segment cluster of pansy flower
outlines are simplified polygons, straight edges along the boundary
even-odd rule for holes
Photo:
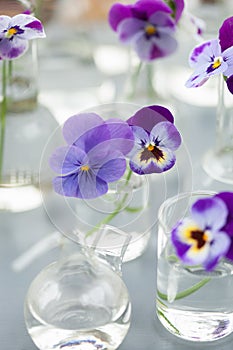
[[[208,271],[212,271],[223,257],[232,261],[233,261],[233,192],[222,192],[212,196],[198,200],[191,206],[191,217],[187,217],[177,223],[173,229],[171,235],[171,239],[178,257],[187,265],[202,265]]]
[[[108,183],[114,182],[120,179],[125,173],[128,166],[130,172],[134,172],[140,175],[165,172],[175,164],[175,156],[174,151],[181,145],[181,137],[174,124],[174,117],[167,108],[156,105],[142,108],[126,121],[119,119],[109,119],[105,121],[98,115],[94,113],[83,113],[72,116],[65,123],[63,127],[63,135],[67,145],[59,148],[55,150],[50,159],[50,166],[58,175],[53,180],[53,185],[55,192],[64,196],[88,199],[95,198],[107,193],[108,189]]]
[[[218,38],[207,41],[195,47],[192,51],[189,58],[189,63],[194,72],[187,81],[185,85],[189,88],[202,86],[210,77],[219,74],[223,74],[226,80],[229,91],[233,94],[233,17],[229,17],[224,21],[219,30]]]
[[[111,8],[109,14],[109,22],[111,27],[118,35],[119,39],[122,43],[131,44],[141,60],[148,61],[167,56],[173,53],[177,47],[177,42],[175,35],[176,26],[180,19],[184,8],[184,0],[171,0],[167,1],[159,0],[140,0],[135,3],[126,5],[119,3],[115,3]]]

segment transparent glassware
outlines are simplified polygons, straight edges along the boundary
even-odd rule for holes
[[[141,256],[146,249],[150,240],[151,232],[154,223],[151,215],[150,200],[150,183],[147,176],[142,176],[132,173],[130,179],[126,180],[130,170],[127,170],[125,175],[118,181],[109,184],[109,190],[107,194],[94,199],[87,200],[78,198],[71,198],[59,195],[54,193],[52,198],[42,191],[44,206],[50,219],[61,233],[75,241],[80,245],[92,243],[99,228],[104,225],[110,225],[127,233],[131,238],[126,252],[124,256],[124,262],[129,261]],[[121,117],[119,118],[126,119],[134,114],[135,110],[139,109],[137,106],[126,103],[116,103],[97,106],[85,112],[93,112],[98,114],[104,119]],[[45,166],[53,145],[53,137],[48,143],[44,153],[46,159],[42,159],[41,168]],[[61,128],[58,128],[54,134],[55,138],[57,133],[61,135]],[[52,177],[57,175],[54,173]]]
[[[216,110],[216,127],[215,140],[212,148],[204,155],[203,160],[203,167],[206,172],[210,177],[219,181],[223,183],[233,185],[233,106],[228,104],[225,97],[225,94],[228,93],[228,98],[230,94],[231,95],[229,91],[227,91],[226,84],[222,75],[219,76],[218,91],[218,104]]]
[[[200,266],[189,266],[185,265],[177,258],[170,239],[172,227],[179,221],[190,215],[190,207],[194,201],[200,198],[207,197],[214,194],[214,192],[195,191],[197,192],[183,193],[177,196],[170,198],[163,203],[158,212],[159,224],[158,240],[157,285],[157,293],[156,310],[159,319],[166,329],[173,334],[181,338],[197,342],[202,341],[213,341],[226,336],[233,332],[233,315],[232,282],[233,266],[231,262],[223,259],[212,272],[208,272]]]
[[[25,321],[28,332],[36,346],[41,350],[54,349],[97,349],[114,350],[122,343],[130,327],[131,311],[131,305],[128,292],[121,276],[121,262],[128,243],[128,236],[118,230],[109,227],[103,231],[99,230],[99,237],[95,243],[95,247],[82,249],[80,250],[76,243],[70,243],[64,245],[62,255],[60,259],[43,269],[34,280],[29,288],[25,301]]]
[[[20,58],[10,61],[5,61],[7,74],[6,85],[6,104],[7,110],[4,129],[3,144],[1,148],[0,173],[0,211],[6,211],[19,212],[34,209],[42,204],[42,200],[40,190],[39,168],[44,146],[58,124],[51,112],[44,106],[38,104],[38,64],[37,43],[36,39],[29,42],[29,50]],[[34,1],[23,1],[12,0],[1,2],[1,14],[12,16],[28,11],[32,14],[34,13]],[[46,175],[49,170],[47,166],[43,172],[41,178],[42,186],[49,190],[51,186]],[[3,89],[0,88],[0,109],[3,108]],[[0,62],[0,78],[3,83],[3,62]]]

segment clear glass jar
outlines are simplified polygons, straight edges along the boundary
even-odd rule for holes
[[[214,195],[214,192],[197,191],[190,193],[181,193],[180,195],[167,199],[160,208],[158,213],[159,225],[157,251],[158,255],[157,270],[157,294],[156,309],[158,317],[161,322],[168,331],[177,336],[184,339],[199,342],[216,340],[226,336],[233,332],[233,323],[232,282],[233,264],[225,258],[221,260],[214,270],[208,272],[200,265],[192,266],[186,265],[176,257],[174,248],[171,242],[171,233],[172,229],[178,222],[186,217],[190,217],[190,208],[194,201],[198,199]]]

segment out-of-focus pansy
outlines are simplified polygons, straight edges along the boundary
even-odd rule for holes
[[[132,117],[128,121],[128,122],[132,129],[135,139],[135,146],[129,155],[130,159],[130,168],[136,173],[141,175],[155,173],[160,173],[170,169],[175,163],[176,159],[174,151],[181,145],[181,136],[173,123],[174,119],[170,111],[164,107],[160,106],[151,106],[149,107],[145,107],[141,109]]]
[[[177,255],[185,264],[193,266],[201,264],[207,270],[213,270],[219,262],[221,258],[225,257],[229,259],[233,260],[233,245],[232,241],[233,235],[233,193],[229,192],[223,192],[213,196],[197,200],[191,207],[191,215],[178,222],[171,231],[171,239]]]
[[[180,17],[183,10],[183,0],[175,0],[169,1],[171,7],[161,0],[138,0],[135,4],[125,5],[116,2],[111,8],[109,14],[109,22],[113,30],[117,32],[120,41],[126,44],[131,44],[141,60],[149,61],[172,54],[177,49],[177,42],[174,35],[176,27],[176,24]]]
[[[36,18],[30,15],[26,14],[18,14],[17,16],[11,17],[3,15],[0,16],[0,60],[11,60],[17,58],[21,56],[25,53],[28,48],[28,41],[32,39],[41,38],[45,38],[45,33],[42,25],[40,21]]]
[[[203,43],[195,47],[192,51],[190,55],[189,60],[190,67],[194,69],[194,72],[187,81],[185,85],[189,88],[202,86],[211,76],[219,74],[223,74],[228,79],[226,79],[228,87],[231,92],[233,91],[233,85],[231,76],[233,75],[233,16],[224,21],[219,31],[219,38],[210,40]]]
[[[68,145],[57,149],[50,158],[50,166],[55,172],[59,174],[53,181],[54,191],[64,196],[82,198],[88,199],[95,198],[104,194],[108,191],[108,183],[116,181],[122,177],[126,169],[126,160],[125,155],[130,151],[133,146],[133,135],[129,126],[126,122],[116,119],[112,119],[105,122],[99,115],[92,113],[83,113],[69,118],[64,125],[63,130],[63,135]]]

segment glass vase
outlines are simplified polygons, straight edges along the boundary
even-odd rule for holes
[[[232,294],[233,282],[232,278],[233,268],[232,262],[224,259],[220,261],[216,268],[212,271],[207,271],[199,265],[197,266],[190,266],[186,265],[179,260],[176,255],[171,240],[171,232],[172,228],[179,221],[190,215],[189,210],[193,202],[200,198],[211,196],[214,192],[208,192],[199,191],[190,193],[184,193],[166,200],[162,205],[159,210],[158,216],[159,220],[158,245],[157,280],[157,294],[156,309],[158,317],[161,322],[168,331],[177,336],[184,339],[194,341],[213,341],[226,336],[233,331],[233,302]]]
[[[0,211],[5,211],[20,212],[36,208],[42,204],[42,200],[39,187],[39,169],[42,152],[47,141],[58,124],[53,116],[48,109],[38,103],[38,65],[37,44],[36,40],[30,41],[29,48],[25,54],[21,57],[11,61],[0,61],[0,75],[1,81],[0,98],[0,110],[4,111],[6,105],[6,114],[4,118],[1,114],[0,128],[1,130],[0,155]],[[21,1],[11,0],[1,2],[2,10],[1,14],[12,16],[28,11],[33,14],[33,1]],[[51,188],[46,172],[50,170],[47,166],[41,175],[42,185],[47,189]]]
[[[216,126],[215,143],[212,149],[209,150],[205,155],[203,159],[203,167],[206,172],[210,177],[215,179],[223,183],[228,184],[233,184],[233,110],[232,106],[227,106],[225,102],[225,92],[226,84],[223,77],[219,75],[218,94],[218,104],[216,112]]]
[[[103,349],[114,350],[122,343],[130,327],[131,311],[131,305],[127,288],[122,279],[120,267],[122,258],[128,243],[128,236],[119,231],[106,230],[100,234],[101,244],[97,239],[92,249],[79,247],[74,243],[64,244],[60,259],[43,269],[34,280],[29,288],[25,301],[25,321],[28,332],[37,347],[42,350],[49,349]],[[114,243],[116,234],[119,245],[117,252]],[[107,247],[102,244],[105,239],[109,242]]]

